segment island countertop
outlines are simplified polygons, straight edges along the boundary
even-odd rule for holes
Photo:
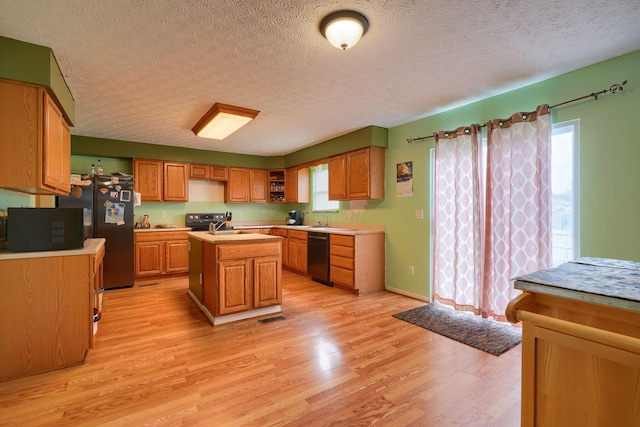
[[[264,234],[252,233],[242,233],[218,234],[214,235],[204,231],[196,232],[187,232],[187,236],[195,238],[204,242],[213,243],[234,243],[250,241],[280,240],[283,240],[283,237]]]
[[[82,248],[67,250],[38,251],[34,252],[10,252],[6,250],[0,251],[0,260],[19,259],[52,257],[85,255],[98,253],[105,244],[105,238],[91,238],[85,240]]]
[[[640,263],[631,261],[584,257],[550,269],[542,270],[515,278],[515,288],[526,291],[552,295],[640,312]]]

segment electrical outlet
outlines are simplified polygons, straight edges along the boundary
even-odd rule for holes
[[[409,275],[412,275],[413,277],[414,273],[414,266],[409,266]]]
[[[424,211],[422,210],[415,210],[415,219],[424,219]]]
[[[275,217],[276,213],[275,211],[271,211],[271,217]]]
[[[167,217],[166,216],[166,211],[161,211],[160,213],[160,217],[163,218]]]

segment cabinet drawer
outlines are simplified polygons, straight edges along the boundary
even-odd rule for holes
[[[330,238],[330,242],[332,246],[335,245],[351,247],[354,247],[354,236],[343,235],[337,234],[332,234]]]
[[[330,281],[353,287],[354,285],[354,278],[353,271],[348,269],[343,268],[332,265],[330,268]]]
[[[134,241],[137,242],[159,241],[172,240],[188,240],[187,231],[162,231],[160,232],[134,232]]]
[[[330,255],[332,256],[336,255],[342,257],[347,257],[353,259],[354,257],[354,247],[340,246],[335,245],[333,241],[333,236],[332,238],[330,248]]]
[[[270,234],[275,236],[288,237],[288,230],[279,228],[272,228],[269,233]]]
[[[331,255],[330,258],[330,265],[333,266],[341,267],[347,269],[353,270],[354,266],[354,262],[353,258],[349,258],[340,256]]]
[[[282,245],[281,241],[271,243],[249,244],[222,244],[217,247],[217,259],[220,260],[236,259],[240,258],[242,259],[265,256],[270,256],[276,254],[280,254]]]
[[[293,230],[288,230],[288,237],[290,238],[302,240],[307,240],[307,232],[303,231]]]

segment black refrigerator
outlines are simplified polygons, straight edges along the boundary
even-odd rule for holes
[[[73,185],[69,196],[57,198],[57,207],[65,207],[84,208],[85,237],[105,238],[104,277],[104,289],[131,287],[134,283],[134,244],[133,233],[134,227],[133,198],[133,176],[120,174],[116,176],[96,176],[86,185]]]

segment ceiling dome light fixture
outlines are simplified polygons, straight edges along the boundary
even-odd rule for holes
[[[327,39],[331,44],[337,48],[345,50],[354,46],[366,32],[369,26],[369,23],[365,16],[357,12],[353,11],[344,10],[331,13],[322,20],[320,24],[320,31]]]

